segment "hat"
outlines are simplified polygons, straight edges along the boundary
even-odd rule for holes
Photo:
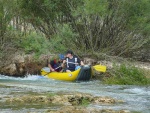
[[[63,54],[59,54],[59,59],[63,60],[65,58]]]
[[[65,53],[68,54],[72,54],[74,53],[70,50],[69,50]]]

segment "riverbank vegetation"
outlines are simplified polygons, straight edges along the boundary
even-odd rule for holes
[[[109,72],[109,77],[107,77],[104,77],[104,82],[108,84],[112,84],[125,85],[150,85],[150,78],[147,76],[149,76],[147,72],[146,71],[146,70],[138,68],[132,65],[122,64],[119,66],[115,65],[114,68],[107,73],[107,76],[108,76],[108,74]],[[105,76],[105,74],[103,75]]]
[[[37,0],[39,1],[31,0],[0,0],[0,22],[1,26],[0,31],[0,59],[6,60],[10,59],[11,55],[18,51],[22,51],[28,54],[34,53],[37,59],[41,54],[60,53],[64,53],[68,48],[74,50],[74,52],[80,56],[89,54],[94,55],[93,53],[101,53],[105,55],[112,56],[117,56],[125,58],[130,58],[135,60],[146,61],[150,62],[150,56],[149,52],[150,44],[150,14],[149,16],[150,8],[150,4],[149,0],[125,0],[121,1],[115,0],[75,0]],[[126,76],[128,73],[121,73],[128,70],[125,66],[120,66],[122,67],[116,69],[116,71],[110,73],[112,75],[116,74],[115,78],[118,78],[122,74],[127,78],[131,79]],[[134,74],[141,75],[139,71],[131,68],[131,74],[133,79]],[[126,83],[131,84],[131,81]],[[125,84],[122,80],[122,84]],[[142,78],[136,78],[139,79],[144,79]]]
[[[131,0],[120,1],[116,0],[111,1],[103,0],[95,0],[94,2],[90,0],[83,0],[82,2],[79,0],[74,1],[72,0],[55,0],[40,0],[35,2],[34,0],[1,0],[0,6],[1,10],[0,14],[1,28],[0,37],[1,35],[1,51],[3,51],[7,48],[12,47],[16,47],[18,44],[25,43],[21,42],[26,40],[30,41],[24,45],[24,50],[32,52],[32,48],[36,53],[41,52],[41,48],[46,54],[47,49],[52,52],[62,52],[62,50],[66,50],[68,47],[78,53],[82,52],[86,53],[90,51],[91,52],[101,52],[105,53],[109,55],[115,55],[125,57],[132,57],[134,51],[138,51],[142,48],[148,48],[150,42],[149,31],[150,25],[149,18],[150,4],[148,0]],[[47,48],[46,50],[44,44],[45,44]],[[39,41],[39,36],[41,38]],[[27,40],[29,39],[34,39],[32,40]]]

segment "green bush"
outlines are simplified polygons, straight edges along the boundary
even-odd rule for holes
[[[114,69],[110,71],[110,77],[104,79],[104,82],[108,84],[112,84],[127,85],[145,85],[150,84],[150,82],[146,76],[144,74],[143,70],[140,69],[134,66],[122,64],[119,66],[113,66],[115,67]]]
[[[76,50],[78,49],[78,45],[76,45],[76,41],[78,36],[78,34],[74,33],[71,27],[67,24],[62,24],[64,25],[58,25],[59,32],[52,37],[51,42],[51,48],[54,49],[55,49],[59,52],[64,52],[68,49]]]
[[[49,40],[45,38],[45,37],[41,35],[36,33],[33,33],[25,37],[21,37],[20,42],[21,43],[18,43],[19,48],[22,48],[25,52],[27,54],[35,53],[35,58],[39,59],[37,58],[42,54],[47,54],[51,51],[49,51],[50,44]]]
[[[35,58],[37,58],[42,54],[46,54],[53,53],[57,54],[59,53],[63,53],[68,49],[66,48],[70,40],[69,41],[65,41],[67,37],[65,35],[64,37],[62,31],[63,33],[63,29],[60,33],[62,33],[60,36],[60,34],[52,36],[51,39],[47,39],[46,37],[41,34],[36,33],[34,32],[31,34],[25,37],[23,37],[19,40],[21,40],[20,42],[22,43],[18,43],[18,46],[24,50],[26,54],[36,53],[35,54]],[[64,32],[66,31],[67,33],[67,30],[64,31]]]

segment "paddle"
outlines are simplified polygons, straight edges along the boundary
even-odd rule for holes
[[[43,70],[48,73],[44,74],[46,75],[42,75],[45,76],[51,72],[49,67],[45,67],[41,69]],[[55,70],[56,70],[62,66],[60,66],[54,69]]]
[[[45,76],[50,73],[50,68],[49,67],[45,67],[40,70],[46,72],[46,74],[42,76]]]
[[[106,66],[102,65],[94,65],[96,66],[91,66],[97,71],[102,72],[106,72]]]
[[[96,66],[91,66],[97,71],[102,72],[106,72],[106,66],[102,65],[94,65]],[[73,64],[77,64],[79,63],[67,62]]]

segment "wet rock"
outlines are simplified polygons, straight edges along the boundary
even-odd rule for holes
[[[75,96],[73,97],[68,97],[68,101],[73,105],[78,105],[82,103],[82,98],[80,98]]]
[[[68,95],[55,95],[51,97],[43,96],[24,96],[15,98],[11,98],[6,100],[8,102],[26,102],[24,103],[28,102],[27,103],[33,102],[32,103],[36,102],[34,103],[39,102],[43,102],[56,104],[71,105],[82,105],[82,101],[85,100],[86,100],[91,103],[93,103],[93,102],[97,104],[104,103],[106,103],[113,104],[117,102],[121,102],[109,97],[94,97],[90,95],[85,94],[84,96],[84,94],[80,95],[79,94],[77,95],[70,95],[66,94]]]
[[[119,113],[132,113],[128,110],[120,110]]]
[[[63,96],[56,95],[52,97],[52,100],[53,98],[52,103],[56,104],[54,103],[61,104],[70,104],[68,102],[68,98],[67,98]]]
[[[84,108],[82,108],[74,106],[64,106],[62,107],[56,111],[57,110],[49,110],[46,112],[51,113],[88,113],[88,111]]]
[[[100,111],[102,112],[100,113],[119,113],[121,112],[114,111],[116,110],[108,109],[104,109]]]
[[[74,106],[64,106],[56,110],[49,110],[45,112],[50,113],[130,113],[130,111],[126,110],[119,110],[105,109],[90,108],[89,108]]]
[[[98,104],[103,103],[113,104],[117,102],[115,99],[108,97],[95,97],[94,99],[94,103]]]
[[[95,97],[89,94],[77,93],[73,93],[75,94],[57,94],[52,96],[48,96],[44,95],[43,96],[27,95],[7,99],[6,102],[14,105],[19,103],[20,104],[23,106],[27,104],[27,105],[31,104],[36,104],[42,105],[44,104],[49,105],[53,105],[51,104],[58,106],[58,105],[60,106],[56,108],[58,109],[52,109],[45,111],[48,113],[130,113],[130,111],[128,110],[120,110],[118,111],[110,109],[105,109],[91,108],[86,106],[82,106],[84,100],[86,100],[88,101],[88,105],[93,103],[94,104],[106,104],[104,105],[111,104],[115,104],[117,102],[121,102],[123,101],[112,99],[114,98],[108,97],[98,97],[100,96]]]

